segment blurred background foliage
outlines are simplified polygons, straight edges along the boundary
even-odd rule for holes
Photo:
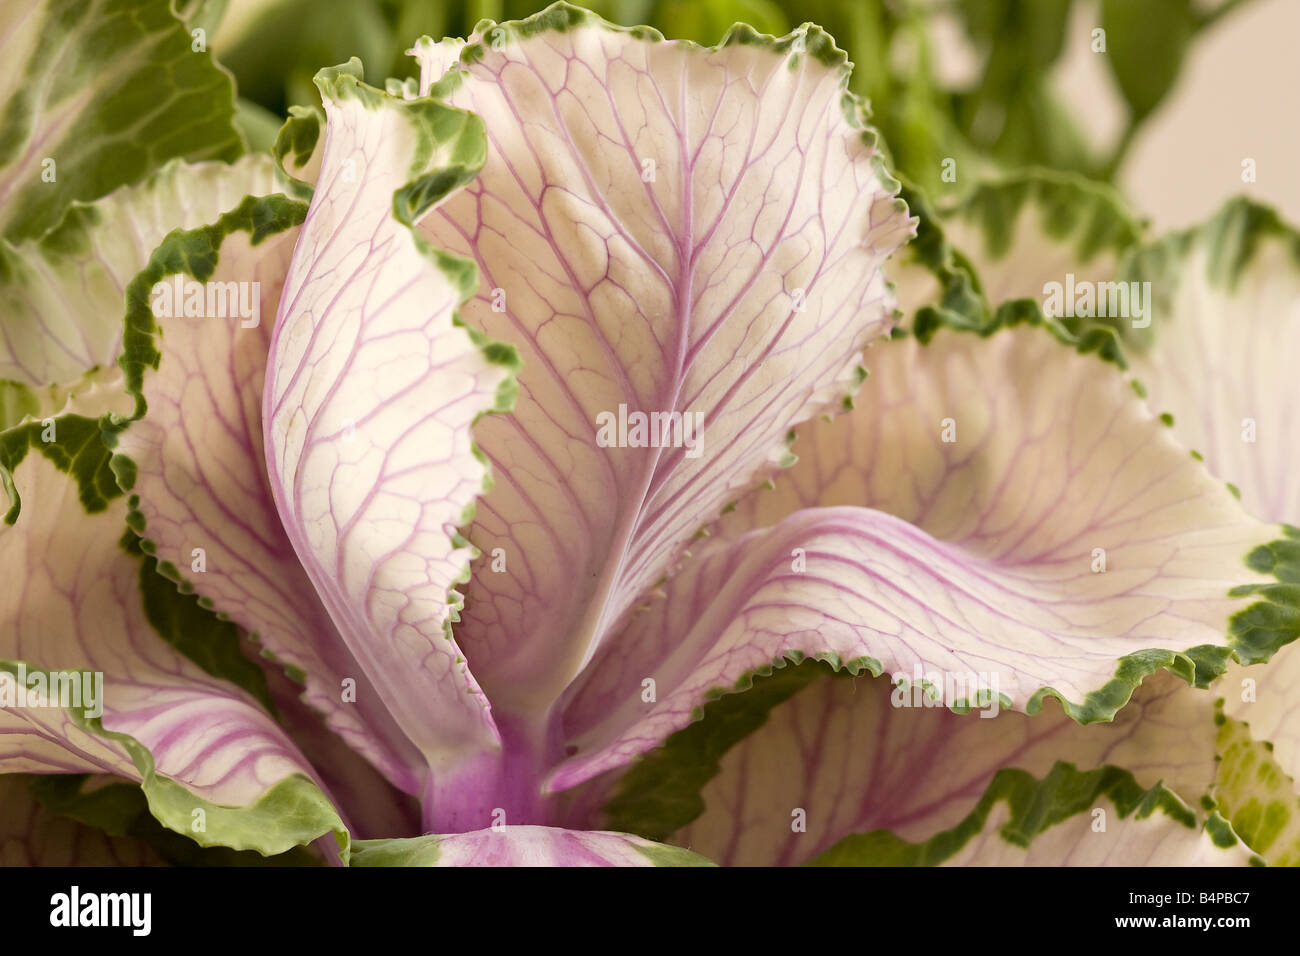
[[[956,182],[972,183],[980,176],[1027,167],[1047,167],[1111,181],[1138,129],[1174,88],[1187,51],[1200,33],[1245,0],[1101,0],[1091,3],[1097,22],[1090,43],[1104,58],[1127,107],[1127,123],[1117,143],[1104,151],[1053,91],[1048,79],[1064,48],[1074,0],[588,0],[584,5],[620,25],[651,25],[667,36],[713,45],[738,20],[778,36],[809,20],[825,28],[856,64],[851,87],[867,99],[897,171],[932,194],[958,192],[961,187],[943,178],[945,165],[962,171]],[[178,11],[191,27],[204,27],[214,56],[236,76],[240,93],[240,123],[254,147],[268,147],[289,107],[319,101],[311,78],[319,68],[360,56],[369,82],[382,87],[385,78],[415,75],[415,64],[404,52],[420,35],[467,37],[481,19],[503,20],[527,17],[546,4],[531,0],[175,0]],[[947,68],[955,44],[962,49],[967,68],[955,81]]]

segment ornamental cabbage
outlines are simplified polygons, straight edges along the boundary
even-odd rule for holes
[[[311,862],[347,865],[1235,864],[1300,861],[1300,727],[1293,704],[1300,654],[1300,480],[1292,466],[1291,356],[1300,345],[1300,235],[1261,203],[1233,198],[1203,226],[1153,237],[1110,186],[1075,172],[1017,165],[1004,143],[974,186],[945,194],[870,126],[863,88],[887,96],[898,80],[869,58],[854,68],[827,32],[808,23],[778,39],[738,23],[713,47],[611,22],[562,2],[521,20],[477,23],[468,38],[413,41],[413,75],[372,86],[358,58],[314,73],[320,104],[293,105],[269,148],[257,148],[258,113],[167,2],[103,2],[70,27],[53,0],[21,0],[0,14],[0,36],[26,72],[1,92],[11,135],[0,202],[0,474],[6,495],[0,559],[12,584],[0,596],[0,786],[4,863]],[[58,42],[73,43],[81,78],[33,102]],[[97,69],[93,28],[142,53],[121,71]],[[141,97],[165,68],[173,95]]]

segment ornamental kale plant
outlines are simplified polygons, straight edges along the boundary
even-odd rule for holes
[[[1292,359],[1300,350],[1300,234],[1256,200],[1235,198],[1201,226],[1154,237],[1106,181],[1169,83],[1134,77],[1123,38],[1114,67],[1134,118],[1115,156],[1055,163],[1040,63],[996,31],[1042,33],[1045,4],[967,4],[971,38],[991,50],[979,87],[948,97],[870,47],[923,32],[920,11],[876,3],[852,32],[857,67],[822,28],[807,23],[778,38],[739,22],[711,47],[558,3],[529,16],[401,38],[412,68],[380,85],[391,46],[355,23],[419,25],[421,5],[357,6],[342,27],[376,63],[312,64],[316,92],[304,91],[294,49],[275,64],[231,40],[229,63],[253,99],[238,99],[219,44],[221,4],[13,0],[0,15],[15,78],[0,86],[0,473],[5,493],[0,604],[0,861],[14,863],[446,865],[1283,864],[1300,861],[1300,652],[1300,504]],[[710,29],[733,8],[719,2],[694,15],[643,5],[666,34]],[[982,99],[1002,96],[1003,131],[970,119]],[[784,14],[753,2],[754,20]]]

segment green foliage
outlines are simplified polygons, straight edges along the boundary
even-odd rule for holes
[[[0,105],[0,195],[0,233],[9,240],[38,237],[57,224],[70,203],[96,199],[123,185],[136,182],[171,158],[231,160],[244,150],[233,124],[234,92],[229,76],[215,66],[208,51],[195,49],[191,34],[172,13],[167,0],[99,0],[90,4],[80,0],[33,0],[27,4],[15,2],[0,17],[0,32],[6,40],[6,72],[15,78],[0,83],[7,97]]]
[[[774,670],[770,676],[757,676],[748,691],[721,697],[705,705],[698,720],[670,737],[661,747],[648,754],[622,779],[618,791],[604,807],[608,828],[638,835],[661,842],[704,812],[705,806],[700,793],[704,785],[721,771],[719,762],[726,752],[767,721],[769,711],[821,676],[834,674],[831,667],[818,661]]]
[[[43,774],[30,777],[30,792],[47,810],[101,830],[109,835],[140,840],[171,865],[184,866],[313,866],[321,863],[307,848],[301,846],[269,858],[251,850],[238,851],[221,846],[202,847],[187,837],[166,828],[151,814],[144,791],[137,784],[126,782],[105,782],[103,778],[72,774]]]
[[[867,99],[895,171],[936,197],[958,193],[985,172],[1038,166],[1110,179],[1139,126],[1172,89],[1189,47],[1202,29],[1245,0],[1229,0],[1208,15],[1189,0],[1102,0],[1099,23],[1106,31],[1106,59],[1131,110],[1132,122],[1120,144],[1108,155],[1100,151],[1053,91],[1052,75],[1066,51],[1073,0],[953,0],[947,4],[906,0],[589,0],[583,5],[617,25],[654,27],[667,37],[714,45],[734,22],[748,23],[759,32],[780,36],[808,21],[822,26],[855,63],[850,89]],[[417,67],[406,51],[418,37],[469,37],[481,20],[524,19],[545,5],[534,0],[281,0],[252,4],[231,0],[215,42],[217,56],[236,76],[242,98],[235,122],[248,140],[264,145],[270,124],[255,104],[280,117],[290,105],[313,105],[320,101],[309,80],[321,65],[361,57],[369,83],[382,86],[385,77],[414,77]],[[937,77],[936,21],[947,16],[964,34],[979,63],[977,75],[960,89],[943,88]],[[192,0],[210,22],[227,4]],[[944,178],[945,163],[959,175]]]
[[[1150,115],[1173,87],[1198,24],[1191,0],[1145,0],[1140,5],[1124,0],[1102,0],[1102,25],[1106,31],[1108,61],[1135,120],[1140,121]]]

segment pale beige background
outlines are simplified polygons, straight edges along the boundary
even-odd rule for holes
[[[1228,197],[1242,192],[1275,206],[1293,224],[1300,225],[1300,0],[1256,0],[1213,25],[1194,44],[1175,89],[1141,130],[1118,176],[1118,184],[1157,230],[1187,226],[1205,219]],[[1057,91],[1097,136],[1108,144],[1117,140],[1126,112],[1107,67],[1091,49],[1091,30],[1098,25],[1097,2],[1076,2],[1066,50],[1053,78]],[[1256,183],[1241,182],[1241,162],[1246,156],[1257,160]]]

